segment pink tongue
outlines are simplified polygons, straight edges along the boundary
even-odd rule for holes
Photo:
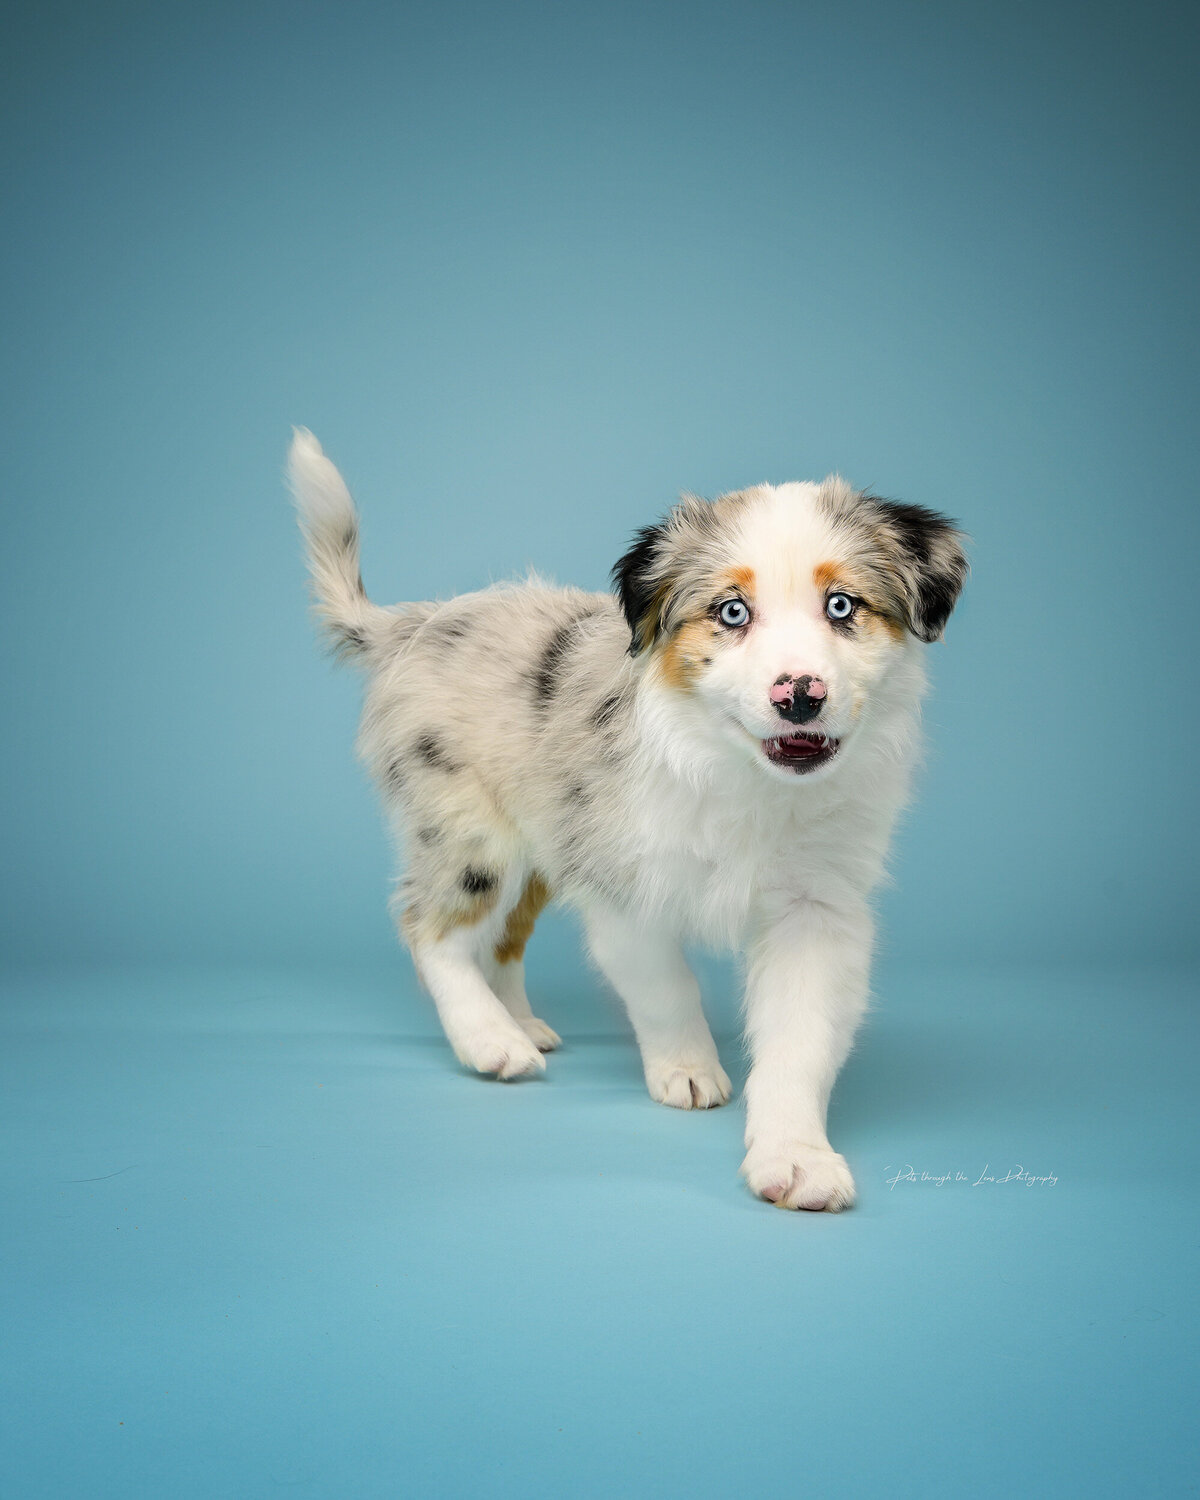
[[[803,736],[783,737],[780,742],[783,748],[791,752],[799,752],[805,754],[819,754],[823,748],[823,744],[819,741]]]

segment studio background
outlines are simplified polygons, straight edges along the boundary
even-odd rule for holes
[[[378,1194],[299,1297],[317,1322],[305,1343],[288,1302],[270,1303],[240,1346],[211,1343],[203,1292],[180,1325],[178,1280],[247,1300],[245,1242],[232,1223],[175,1224],[143,1262],[111,1246],[115,1198],[66,1209],[40,1186],[157,1159],[142,1219],[193,1146],[246,1137],[241,1105],[269,1077],[209,1090],[229,1059],[205,1062],[187,1128],[136,1091],[172,1064],[137,1051],[148,1034],[369,1038],[381,1110],[404,1090],[387,1047],[435,1033],[384,910],[391,862],[372,792],[351,755],[360,684],[319,654],[282,469],[291,423],[310,425],[346,476],[362,510],[365,584],[377,602],[446,596],[527,570],[598,589],[631,535],[677,496],[827,474],[950,513],[970,532],[973,572],[944,644],[931,649],[930,751],[882,899],[879,1005],[899,1049],[867,1051],[855,1098],[900,1091],[907,1134],[886,1146],[857,1222],[875,1271],[898,1264],[887,1212],[913,1220],[896,1297],[936,1297],[957,1276],[995,1304],[980,1325],[961,1309],[936,1341],[866,1343],[894,1425],[1020,1421],[1056,1494],[1094,1462],[1090,1495],[1152,1472],[1165,1495],[1180,1482],[1194,1212],[1194,1132],[1196,494],[1196,12],[1171,5],[277,5],[10,7],[4,51],[3,747],[5,989],[17,1093],[11,1114],[31,1216],[16,1268],[37,1290],[20,1304],[22,1471],[39,1483],[216,1484],[352,1493],[499,1492],[521,1468],[502,1460],[505,1402],[477,1404],[448,1479],[429,1455],[459,1377],[430,1375],[428,1412],[392,1365],[395,1339],[364,1350],[338,1253],[378,1282],[377,1210],[393,1180],[481,1257],[462,1261],[462,1360],[473,1359],[491,1258],[430,1181],[380,1161]],[[805,1384],[837,1330],[745,1310],[783,1342],[756,1361],[731,1322],[715,1365],[770,1369],[769,1432],[733,1416],[746,1387],[717,1380],[714,1450],[671,1494],[758,1472],[786,1420],[817,1411],[850,1485],[910,1491]],[[884,1191],[882,1169],[923,1130],[922,1104],[936,1117],[929,1162],[1079,1148],[1052,1252],[1033,1196],[962,1228],[963,1200]],[[840,1224],[771,1216],[738,1199],[733,1111],[702,1175],[736,1204],[739,1252],[705,1300],[813,1296],[812,1245],[844,1272]],[[528,960],[535,1004],[566,1037],[620,1038],[624,1022],[580,957],[574,923],[557,915],[540,926]],[[567,1325],[525,1341],[516,1302],[496,1316],[527,1360],[552,1373],[572,1337],[609,1373],[676,1345],[684,1371],[705,1363],[704,1340],[674,1321],[614,1345],[560,1286]],[[578,1405],[597,1492],[675,1457],[670,1432],[617,1460],[663,1399],[697,1410],[670,1360],[612,1448],[590,1386]],[[1011,1326],[1021,1300],[1055,1325],[999,1359],[1057,1348],[1059,1383],[1034,1398],[993,1370],[992,1401],[963,1409],[969,1349]],[[447,1083],[429,1114],[476,1111],[450,1171],[474,1177],[473,1133],[495,1129],[491,1100],[431,1047],[420,1066]],[[366,1383],[364,1359],[396,1402],[396,1423],[345,1406],[336,1464],[309,1420],[335,1385]],[[259,1267],[327,1201],[317,1192],[248,1220]],[[619,1306],[654,1302],[633,1227],[603,1264]],[[646,1154],[636,1204],[609,1202],[602,1220],[636,1226],[680,1169],[671,1152]],[[953,1482],[999,1493],[1035,1462],[994,1440]],[[223,1448],[160,1395],[173,1352],[202,1409],[234,1434]],[[247,1349],[256,1353],[264,1436],[220,1391]],[[732,970],[711,960],[704,971],[718,1031],[737,1019]],[[900,1444],[915,1494],[952,1479],[914,1436]],[[961,1271],[998,1234],[1014,1258],[1001,1283]],[[341,1173],[338,1117],[312,1126],[325,1171]],[[1141,1436],[1116,1453],[1118,1386],[1141,1416]],[[1115,1292],[1119,1327],[1099,1353],[1084,1331]],[[142,1102],[123,1113],[95,1070],[102,1055]],[[525,1235],[498,1210],[482,1242],[505,1254]],[[388,1305],[396,1341],[416,1316],[411,1285]],[[117,1303],[152,1331],[126,1342],[106,1320]],[[443,1324],[403,1347],[436,1369]],[[925,1395],[893,1389],[915,1344]],[[317,1325],[330,1307],[334,1363],[321,1374]],[[313,1361],[295,1404],[286,1366],[299,1352]],[[779,1281],[763,1284],[757,1234],[769,1235]],[[971,1136],[989,1079],[992,1137]],[[612,1149],[597,1113],[589,1171]],[[706,1217],[687,1244],[731,1241]],[[1100,1448],[1063,1447],[1080,1424]],[[536,1089],[518,1096],[536,1133]],[[62,1314],[63,1277],[83,1311]]]

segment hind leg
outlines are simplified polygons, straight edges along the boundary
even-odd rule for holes
[[[549,898],[549,891],[539,876],[533,875],[527,881],[519,899],[506,914],[504,926],[485,963],[485,972],[493,990],[540,1052],[552,1051],[560,1045],[562,1039],[548,1025],[533,1014],[525,989],[523,952],[536,920]]]
[[[523,962],[519,959],[501,962],[492,954],[484,966],[485,973],[494,992],[537,1048],[543,1053],[555,1050],[561,1043],[561,1038],[549,1025],[534,1015],[525,991]]]
[[[458,1060],[475,1071],[507,1080],[545,1070],[545,1061],[535,1041],[496,994],[486,979],[480,946],[488,934],[460,927],[442,936],[410,934],[409,943],[419,975],[432,996],[445,1034]]]
[[[389,743],[377,758],[393,824],[407,852],[407,872],[392,901],[401,936],[410,948],[419,977],[433,998],[444,1032],[462,1064],[507,1080],[546,1068],[533,1027],[520,973],[513,974],[501,960],[522,958],[524,942],[546,897],[545,887],[536,882],[535,900],[513,829],[498,815],[495,802],[444,738],[431,731],[420,734],[398,755]]]
[[[458,1060],[476,1071],[508,1080],[545,1069],[537,1042],[489,982],[496,976],[495,951],[505,929],[505,912],[517,903],[523,882],[517,869],[504,870],[502,850],[481,840],[453,840],[447,835],[441,840],[435,856],[415,857],[397,898],[400,931],[411,952],[420,979],[433,998],[442,1027]]]

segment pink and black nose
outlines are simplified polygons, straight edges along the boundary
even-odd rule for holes
[[[770,698],[779,714],[790,723],[805,724],[816,718],[821,711],[827,697],[826,685],[821,678],[805,675],[795,678],[785,674],[777,678],[769,693]]]

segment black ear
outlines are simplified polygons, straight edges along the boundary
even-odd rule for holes
[[[965,536],[948,517],[924,507],[870,497],[885,521],[889,536],[898,553],[900,577],[903,583],[902,602],[908,628],[919,639],[929,642],[939,639],[959,597],[968,572],[968,564],[963,545]]]
[[[663,522],[638,530],[630,548],[612,568],[612,583],[631,631],[630,653],[636,655],[654,641],[661,629],[662,607],[666,593],[661,569],[668,523]]]

